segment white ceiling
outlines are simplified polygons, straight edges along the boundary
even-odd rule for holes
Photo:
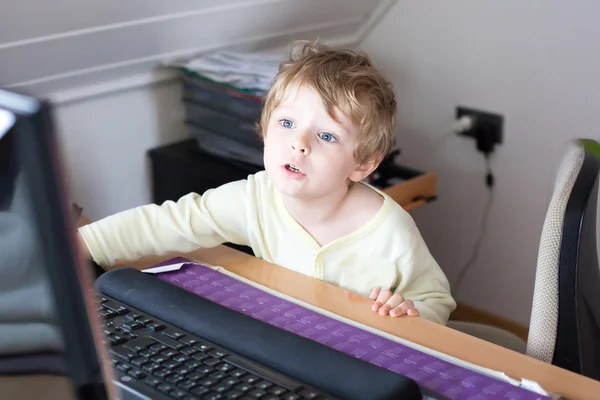
[[[37,0],[6,0],[0,17],[0,86],[37,95],[45,95],[151,72],[163,63],[176,58],[185,58],[204,51],[227,47],[251,49],[278,46],[292,39],[320,39],[326,42],[351,44],[360,39],[366,29],[387,10],[394,0],[175,0],[106,0],[102,1],[56,0],[41,2]]]

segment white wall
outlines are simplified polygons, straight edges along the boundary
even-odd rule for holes
[[[149,160],[146,155],[148,149],[183,138],[185,134],[181,101],[181,87],[176,81],[165,84],[141,88],[88,99],[56,107],[55,115],[64,162],[64,167],[69,175],[73,199],[85,208],[86,215],[95,220],[110,214],[151,201]]]
[[[398,161],[439,174],[439,200],[415,212],[415,217],[431,249],[452,282],[470,254],[479,229],[486,192],[484,184],[484,160],[474,149],[474,143],[461,138],[440,138],[451,124],[456,106],[462,104],[498,112],[505,116],[505,143],[498,148],[492,163],[497,182],[487,233],[476,262],[464,281],[458,295],[458,300],[525,324],[529,322],[539,237],[555,174],[565,142],[574,137],[598,137],[600,122],[600,54],[597,49],[600,37],[600,26],[597,22],[600,6],[597,0],[582,0],[565,5],[563,0],[504,1],[455,0],[451,2],[399,0],[360,45],[387,74],[395,86],[399,99],[398,141],[406,152]]]

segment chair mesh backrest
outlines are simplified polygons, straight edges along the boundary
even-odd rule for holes
[[[570,143],[558,171],[551,200],[547,212],[544,223],[539,247],[532,310],[527,347],[527,355],[546,362],[551,363],[553,358],[556,338],[558,318],[558,285],[559,261],[564,215],[574,185],[584,160],[585,152],[583,147],[577,140]]]

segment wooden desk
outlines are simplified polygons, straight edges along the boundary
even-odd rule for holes
[[[196,261],[223,267],[236,274],[275,290],[334,313],[460,359],[488,368],[504,372],[515,379],[526,378],[537,382],[547,390],[558,393],[571,400],[580,399],[598,399],[600,392],[600,382],[590,379],[451,329],[419,318],[405,317],[398,318],[382,317],[371,311],[372,301],[345,290],[274,265],[225,246],[220,246],[213,249],[199,250],[183,256]],[[4,394],[11,390],[9,398],[30,399],[41,399],[40,393],[30,390],[31,383],[52,379],[53,384],[49,386],[44,385],[44,398],[70,399],[68,384],[64,378],[36,376],[24,377],[0,378],[0,393]],[[174,256],[165,257],[153,257],[125,264],[134,268],[143,269]],[[45,389],[50,388],[56,392],[52,393]]]

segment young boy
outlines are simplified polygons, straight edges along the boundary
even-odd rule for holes
[[[362,182],[391,150],[394,132],[396,105],[393,91],[366,56],[349,50],[334,50],[314,43],[298,42],[299,51],[292,51],[290,58],[283,63],[265,100],[259,130],[264,140],[264,171],[208,191],[201,195],[191,193],[174,202],[168,201],[161,205],[149,205],[122,212],[81,228],[80,233],[95,261],[102,266],[108,266],[119,260],[134,260],[143,256],[176,252],[188,252],[201,247],[212,247],[227,242],[250,246],[257,257],[374,299],[373,310],[382,315],[398,316],[405,315],[422,317],[444,325],[455,306],[447,279],[431,255],[410,215],[384,193]]]

